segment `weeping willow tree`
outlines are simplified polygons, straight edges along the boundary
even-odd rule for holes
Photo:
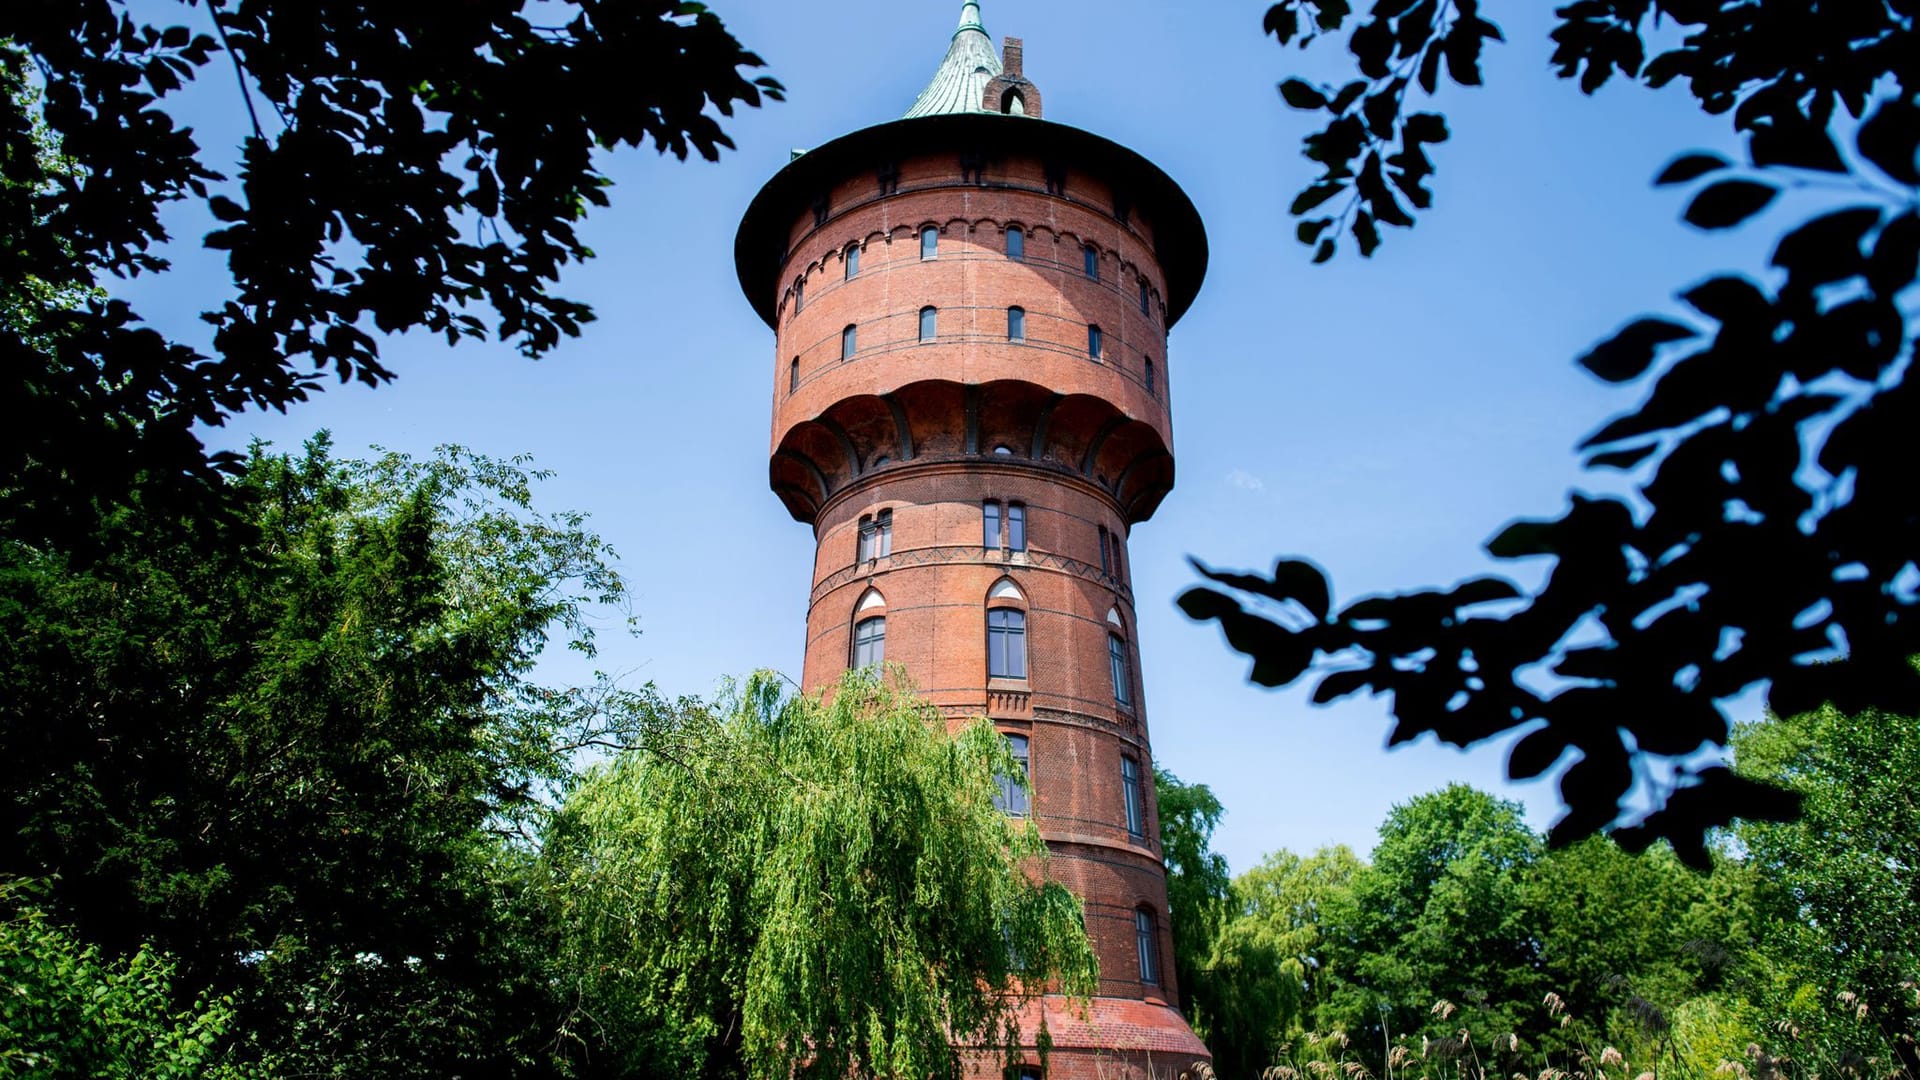
[[[576,1005],[563,1030],[617,1058],[580,1063],[592,1074],[771,1078],[873,1076],[958,1077],[963,1062],[955,1044],[1009,1051],[1023,1037],[1045,1044],[1045,1031],[1020,1033],[1015,1018],[1021,1001],[1049,987],[1086,998],[1097,974],[1077,897],[1044,878],[1045,847],[1031,821],[1007,817],[992,805],[1000,776],[1022,776],[1003,738],[983,719],[949,737],[944,721],[895,674],[850,673],[826,698],[785,694],[775,676],[758,674],[712,708],[688,707],[675,730],[596,769],[570,796],[545,848],[562,914],[562,964]]]

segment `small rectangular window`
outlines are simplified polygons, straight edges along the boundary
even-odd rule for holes
[[[1155,365],[1152,357],[1146,357],[1144,363],[1144,380],[1147,391],[1151,396],[1157,396],[1155,372]]]
[[[1026,339],[1025,328],[1025,312],[1023,308],[1016,306],[1009,308],[1007,315],[1008,325],[1007,334],[1009,340],[1020,341]]]
[[[797,281],[794,290],[794,313],[797,314],[801,311],[804,305],[804,288],[805,284],[804,279]]]
[[[1144,838],[1144,805],[1139,764],[1134,758],[1122,755],[1122,774],[1127,830],[1133,838]]]
[[[1143,277],[1139,283],[1139,294],[1138,298],[1139,308],[1142,315],[1150,315],[1150,291],[1148,282]]]
[[[1098,526],[1098,536],[1100,548],[1101,570],[1103,574],[1111,575],[1111,564],[1109,550],[1109,532],[1104,526]]]
[[[1091,245],[1084,245],[1083,250],[1083,265],[1085,276],[1095,281],[1099,281],[1099,263],[1097,250]]]
[[[799,358],[795,357],[790,361],[789,376],[789,392],[791,393],[797,390],[800,378],[800,371]]]
[[[1000,520],[1000,504],[990,500],[983,503],[983,547],[990,549],[999,548],[1001,531]]]
[[[1141,983],[1158,984],[1155,920],[1151,912],[1139,908],[1135,913],[1137,954]]]
[[[1027,675],[1025,641],[1025,614],[1017,609],[997,608],[988,611],[988,675],[993,678],[1025,679]]]
[[[880,664],[884,661],[885,617],[876,617],[861,621],[855,628],[853,652],[853,666],[857,668]]]
[[[995,806],[1003,812],[1015,816],[1026,816],[1030,811],[1030,796],[1031,774],[1029,740],[1023,736],[1009,734],[1007,738],[1019,772],[1019,778],[1009,775],[998,777],[999,791],[994,800]]]
[[[931,226],[927,226],[920,231],[920,258],[925,259],[932,259],[937,256],[938,238],[938,228]]]
[[[1131,685],[1126,643],[1118,634],[1109,634],[1110,673],[1112,678],[1114,696],[1116,703],[1122,706],[1130,705]]]
[[[873,558],[875,553],[876,526],[872,517],[864,516],[859,519],[856,558],[856,562],[866,562]]]
[[[842,351],[841,355],[843,360],[849,359],[854,355],[857,345],[857,328],[853,324],[843,328],[842,343]]]
[[[856,246],[847,250],[845,257],[845,280],[851,280],[858,274],[861,250]]]
[[[1006,254],[1009,259],[1018,260],[1024,260],[1024,231],[1019,227],[1015,226],[1008,229],[1006,233]]]
[[[1025,551],[1027,547],[1025,528],[1025,506],[1015,503],[1006,507],[1007,518],[1008,548],[1014,551]]]
[[[891,509],[880,510],[875,520],[876,538],[873,556],[880,559],[891,555],[891,530],[893,513]]]
[[[937,309],[933,307],[923,307],[919,313],[919,341],[924,342],[932,341],[937,335]]]
[[[1088,356],[1095,360],[1101,360],[1103,352],[1103,334],[1100,327],[1092,325],[1088,327]]]

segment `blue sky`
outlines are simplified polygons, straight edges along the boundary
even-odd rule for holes
[[[1648,183],[1664,162],[1689,147],[1733,149],[1724,121],[1700,115],[1683,93],[1614,85],[1592,100],[1549,74],[1549,6],[1514,0],[1485,6],[1510,40],[1486,55],[1487,89],[1441,89],[1455,138],[1436,150],[1435,206],[1411,232],[1390,230],[1377,257],[1310,267],[1285,206],[1315,172],[1297,150],[1314,117],[1286,109],[1273,88],[1282,77],[1345,78],[1345,55],[1334,41],[1304,55],[1261,35],[1264,1],[1178,5],[1130,0],[984,0],[988,32],[1025,39],[1027,75],[1043,90],[1048,118],[1101,133],[1153,159],[1188,190],[1208,225],[1213,261],[1197,302],[1173,332],[1167,360],[1178,460],[1177,489],[1131,541],[1148,712],[1159,763],[1214,789],[1229,811],[1215,838],[1237,872],[1272,850],[1345,842],[1364,852],[1391,804],[1458,779],[1520,799],[1542,828],[1558,813],[1550,784],[1503,784],[1504,742],[1462,753],[1427,741],[1385,752],[1386,702],[1366,697],[1316,709],[1301,689],[1255,689],[1213,626],[1187,622],[1172,600],[1194,581],[1188,554],[1218,566],[1267,567],[1278,553],[1310,557],[1330,571],[1340,603],[1371,592],[1452,582],[1491,567],[1478,546],[1512,516],[1556,513],[1571,489],[1590,487],[1571,450],[1582,434],[1635,399],[1587,379],[1571,363],[1589,345],[1713,270],[1759,266],[1770,234],[1756,229],[1709,237],[1679,223],[1682,195]],[[218,447],[263,437],[288,450],[324,426],[348,454],[373,444],[420,453],[450,441],[501,456],[525,451],[559,474],[543,491],[548,506],[584,509],[620,553],[642,635],[606,635],[599,667],[676,694],[709,692],[721,677],[763,666],[798,672],[811,556],[810,531],[790,519],[765,484],[772,338],[738,291],[730,256],[734,227],[754,192],[799,148],[899,115],[935,68],[960,9],[957,0],[867,0],[806,4],[715,0],[715,8],[789,89],[789,102],[743,113],[726,125],[740,148],[717,164],[676,162],[647,150],[605,155],[614,204],[584,229],[599,258],[567,273],[562,291],[599,310],[586,336],[535,364],[491,344],[450,349],[424,335],[385,342],[393,385],[337,387],[286,414],[248,414],[208,437]],[[196,314],[222,295],[223,264],[195,246],[207,223],[186,211],[174,217],[176,273],[120,288],[162,330],[197,340]],[[238,142],[245,112],[222,68],[211,68],[180,105],[215,159]]]

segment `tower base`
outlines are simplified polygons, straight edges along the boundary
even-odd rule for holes
[[[1029,1036],[1038,1031],[1043,1016],[1053,1044],[1042,1074],[1046,1080],[1182,1080],[1200,1080],[1211,1076],[1211,1055],[1177,1010],[1157,999],[1094,997],[1084,1010],[1078,1009],[1067,997],[1048,995],[1023,1007],[1018,1014],[1021,1031]],[[1021,1069],[1006,1071],[1000,1055],[983,1053],[972,1060],[968,1075],[974,1080],[1020,1080]],[[1022,1064],[1040,1072],[1038,1052],[1027,1047],[1021,1055]]]

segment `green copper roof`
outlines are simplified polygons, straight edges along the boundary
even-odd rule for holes
[[[977,0],[965,0],[958,28],[954,33],[947,53],[933,78],[903,117],[910,118],[937,115],[987,112],[982,103],[987,83],[1002,72],[1002,62],[982,24]]]

